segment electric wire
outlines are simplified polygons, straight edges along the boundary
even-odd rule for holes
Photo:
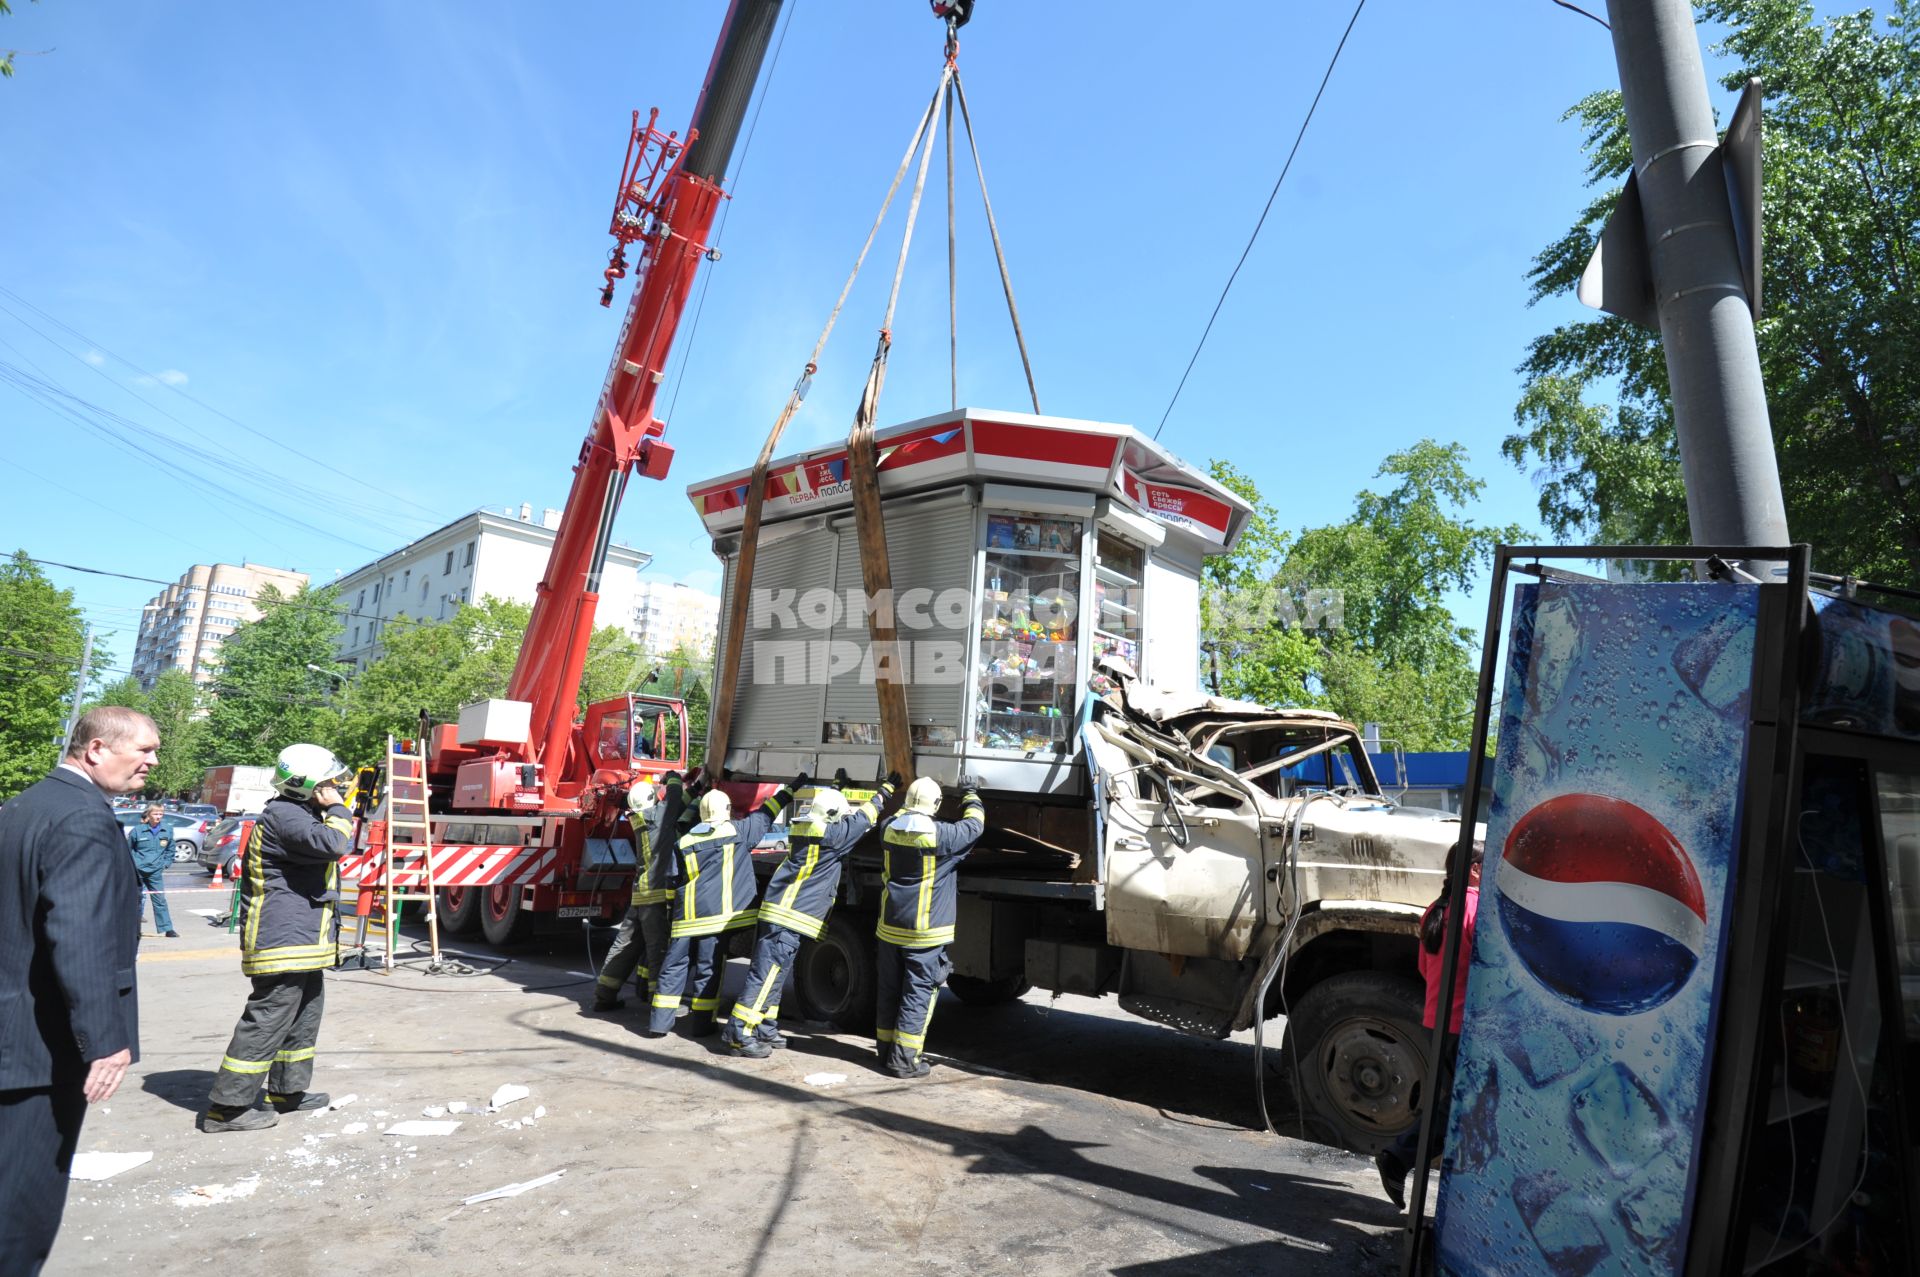
[[[1558,6],[1590,19],[1609,31],[1611,30],[1610,24],[1593,13],[1567,0],[1551,0]]]
[[[185,400],[257,437],[298,457],[305,463],[320,467],[371,491],[415,508],[430,517],[439,517],[432,509],[410,499],[367,482],[365,476],[349,472],[292,446],[269,432],[261,430],[216,408],[177,386],[164,381],[54,316],[4,285],[0,285],[0,293],[55,327],[135,372],[165,386]],[[33,326],[20,319],[27,328]]]
[[[1359,0],[1329,61],[1324,75],[1301,124],[1285,162],[1238,260],[1230,273],[1176,389],[1153,435],[1155,441],[1159,438],[1212,330],[1229,292],[1248,258],[1295,159],[1350,35],[1367,1]]]

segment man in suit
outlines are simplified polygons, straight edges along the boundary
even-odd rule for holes
[[[88,1104],[111,1099],[138,1053],[134,966],[139,933],[136,875],[108,796],[140,791],[155,760],[160,739],[151,718],[118,706],[97,708],[81,715],[66,755],[52,774],[0,807],[0,1151],[0,1274],[37,1274],[52,1247],[67,1197],[68,1176]]]

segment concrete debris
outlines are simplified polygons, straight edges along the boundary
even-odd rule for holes
[[[468,1102],[461,1100],[450,1101],[445,1107],[447,1112],[454,1113],[464,1113],[468,1111],[469,1107]]]
[[[529,1097],[531,1092],[528,1087],[518,1084],[503,1084],[493,1094],[490,1101],[490,1111],[496,1111],[510,1104]]]
[[[836,1085],[844,1082],[848,1079],[845,1074],[833,1072],[819,1072],[804,1076],[803,1080],[806,1084],[817,1087],[824,1087]]]
[[[446,1117],[449,1111],[448,1107],[435,1105],[422,1108],[422,1116],[431,1119],[438,1119]]]
[[[421,1120],[409,1120],[396,1123],[386,1128],[382,1134],[393,1136],[428,1136],[447,1135],[453,1133],[462,1123],[457,1120],[425,1121]]]
[[[355,1094],[349,1094],[330,1101],[326,1111],[330,1112],[340,1110],[355,1102],[359,1097]]]
[[[533,1115],[533,1119],[542,1119],[546,1116],[547,1112],[544,1106],[537,1106]]]
[[[560,1179],[567,1172],[563,1169],[528,1181],[510,1184],[490,1191],[465,1198],[462,1204],[469,1205],[517,1196],[530,1190],[550,1184]]]
[[[260,1176],[256,1174],[228,1185],[222,1184],[195,1186],[176,1191],[172,1196],[173,1203],[182,1207],[197,1207],[224,1203],[249,1197],[256,1192],[260,1184]]]
[[[525,1124],[523,1121],[515,1119],[503,1119],[495,1123],[495,1126],[509,1130],[521,1130]]]
[[[364,1122],[351,1122],[341,1128],[340,1134],[345,1135],[353,1135],[365,1132],[368,1128],[368,1123]]]
[[[72,1180],[93,1181],[104,1180],[152,1160],[154,1154],[150,1151],[124,1153],[94,1152],[77,1153],[73,1156],[70,1174]]]

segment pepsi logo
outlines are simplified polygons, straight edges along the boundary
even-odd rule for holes
[[[1504,847],[1495,882],[1499,914],[1514,952],[1531,975],[1561,999],[1584,1010],[1615,1015],[1637,1014],[1661,1005],[1684,987],[1698,964],[1706,938],[1706,913],[1702,885],[1684,848],[1660,822],[1633,803],[1600,795],[1579,793],[1556,796],[1530,809],[1516,821]]]

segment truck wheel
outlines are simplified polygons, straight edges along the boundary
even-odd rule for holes
[[[469,936],[480,930],[481,891],[471,888],[450,888],[440,888],[438,906],[440,931],[446,935]]]
[[[997,1006],[1017,1000],[1032,989],[1031,982],[1023,974],[991,980],[957,975],[949,975],[946,985],[965,1005],[977,1007]]]
[[[829,1020],[846,1032],[860,1033],[872,1031],[876,1006],[875,942],[870,919],[858,920],[836,913],[819,940],[804,942],[795,961],[793,988],[808,1019]]]
[[[481,897],[479,913],[482,933],[488,943],[497,947],[503,947],[522,941],[532,934],[532,914],[522,908],[521,889],[517,886],[494,885],[487,888]]]
[[[1420,1098],[1426,1078],[1431,1032],[1423,1026],[1424,988],[1418,980],[1380,972],[1365,971],[1340,973],[1318,982],[1293,1008],[1287,1030],[1288,1056],[1300,1081],[1303,1102],[1340,1145],[1361,1152],[1375,1152],[1418,1119]]]

